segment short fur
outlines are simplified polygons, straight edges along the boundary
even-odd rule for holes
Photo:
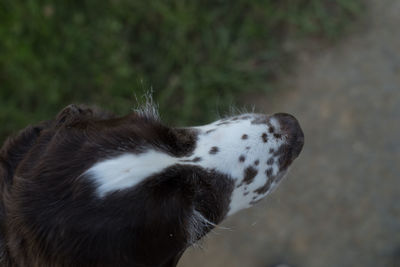
[[[194,203],[205,200],[209,203],[208,207],[200,207],[209,220],[219,222],[224,216],[223,211],[228,203],[220,198],[220,192],[209,194],[213,189],[222,188],[212,184],[219,181],[227,184],[226,190],[233,190],[229,179],[201,180],[206,177],[201,169],[173,166],[153,179],[148,179],[134,190],[107,196],[107,201],[97,203],[93,185],[87,180],[77,178],[86,169],[100,159],[128,151],[136,153],[149,146],[176,156],[189,155],[194,148],[196,135],[189,131],[167,128],[154,119],[134,113],[122,118],[115,118],[110,114],[72,105],[63,110],[55,120],[28,127],[19,133],[16,137],[8,139],[1,150],[0,159],[0,170],[2,199],[0,211],[2,263],[5,266],[174,266],[186,247],[191,244],[186,241],[193,238],[190,233],[185,231],[191,219]],[[207,230],[203,229],[194,239],[200,238]],[[218,208],[210,210],[210,206]]]
[[[7,139],[0,152],[0,247],[1,257],[0,266],[7,267],[69,267],[148,266],[175,267],[184,250],[198,240],[224,219],[229,210],[229,206],[236,181],[227,175],[213,170],[205,169],[195,164],[201,158],[195,158],[184,164],[177,163],[147,178],[134,187],[109,193],[101,199],[96,193],[97,184],[84,172],[98,162],[126,153],[139,154],[150,149],[164,153],[177,158],[190,157],[195,149],[198,132],[191,128],[171,128],[162,124],[154,112],[149,113],[135,112],[120,118],[100,110],[83,106],[70,105],[61,111],[54,120],[27,127],[14,137]],[[285,169],[300,152],[303,139],[297,143],[298,154],[292,155],[287,145],[282,147],[287,158],[281,157],[280,167]],[[257,172],[252,168],[247,168],[245,186],[253,181]],[[207,154],[214,155],[219,152],[219,148],[213,147]]]

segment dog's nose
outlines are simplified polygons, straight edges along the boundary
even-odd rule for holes
[[[291,160],[295,159],[300,153],[303,147],[304,143],[304,134],[301,128],[299,123],[295,117],[289,114],[285,113],[275,113],[272,117],[278,121],[280,125],[280,134],[285,135],[287,142],[291,149]]]

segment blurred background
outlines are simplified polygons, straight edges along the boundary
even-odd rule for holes
[[[288,177],[273,194],[253,208],[234,215],[201,242],[201,248],[188,249],[178,267],[202,266],[267,267],[283,262],[295,267],[347,266],[400,267],[400,0],[284,0],[244,1],[129,0],[87,1],[0,0],[0,142],[23,127],[54,116],[61,108],[70,103],[92,103],[123,115],[137,105],[135,98],[152,89],[163,120],[169,124],[182,126],[206,123],[228,112],[231,106],[254,108],[260,112],[290,112],[298,118],[305,132],[306,142],[302,155],[294,164]]]

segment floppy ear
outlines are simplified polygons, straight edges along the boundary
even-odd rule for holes
[[[4,202],[5,196],[9,188],[12,186],[14,174],[19,164],[37,141],[43,129],[45,129],[50,126],[51,121],[43,122],[35,126],[29,126],[19,132],[16,136],[7,138],[0,150],[0,190],[1,194],[0,209],[0,266],[13,266],[6,247],[5,234],[5,228],[4,224],[5,218],[5,211]]]
[[[57,127],[61,126],[62,125],[67,125],[77,121],[82,118],[89,117],[92,115],[92,111],[89,109],[82,106],[74,105],[76,104],[71,104],[66,107],[62,110],[60,111],[56,118],[56,123]]]
[[[20,162],[36,142],[40,134],[43,129],[47,128],[50,122],[43,122],[35,126],[29,126],[22,130],[14,137],[9,137],[5,142],[3,146],[0,151],[0,168],[2,169],[0,173],[0,178],[2,183],[11,184],[12,180],[15,170]]]
[[[114,114],[101,110],[95,106],[91,106],[71,104],[67,106],[62,110],[58,114],[56,118],[56,126],[59,127],[63,125],[67,125],[72,124],[76,122],[84,120],[93,119],[99,120],[100,119],[109,119],[114,117]]]

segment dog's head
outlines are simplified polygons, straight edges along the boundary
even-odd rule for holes
[[[20,257],[20,263],[36,262],[40,265],[58,263],[68,266],[107,266],[111,265],[174,266],[185,249],[203,236],[226,217],[259,201],[276,187],[292,162],[299,154],[303,145],[303,133],[296,119],[288,114],[263,115],[250,113],[223,119],[204,126],[196,127],[174,128],[163,125],[154,113],[136,112],[121,118],[109,118],[91,110],[70,105],[61,112],[57,118],[40,131],[16,169],[4,201],[6,212],[5,224],[10,252],[15,258]],[[8,152],[3,148],[3,158],[7,159]]]

